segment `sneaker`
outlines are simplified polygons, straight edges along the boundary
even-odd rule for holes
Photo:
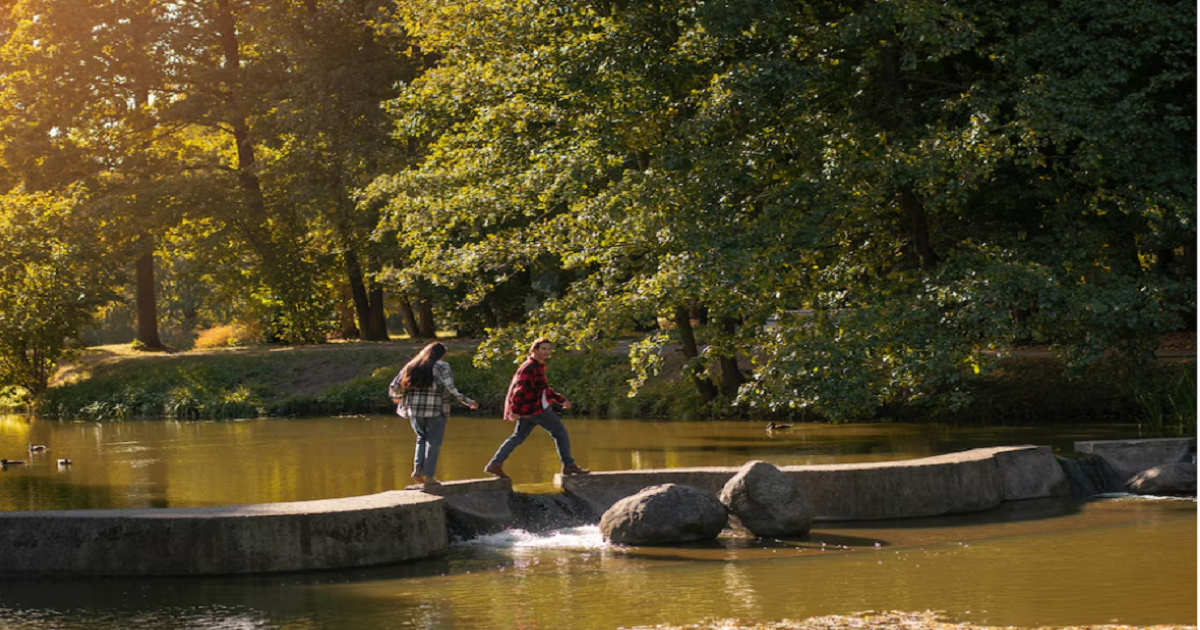
[[[509,478],[509,475],[505,473],[502,469],[500,465],[496,464],[490,464],[485,467],[484,472],[493,475],[498,478],[504,479],[505,478]]]
[[[432,477],[424,478],[423,484],[425,488],[439,487],[443,484],[440,481]]]
[[[571,464],[563,466],[562,470],[562,474],[567,475],[581,475],[588,474],[592,471],[583,468],[575,464]]]
[[[425,484],[426,478],[422,475],[417,473],[411,474],[411,479],[417,484]]]

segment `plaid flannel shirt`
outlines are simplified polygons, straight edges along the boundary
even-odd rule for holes
[[[402,386],[401,381],[404,375],[403,369],[398,373],[389,386],[389,396],[394,400],[399,400],[397,415],[407,418],[436,416],[440,414],[448,418],[450,414],[451,402],[445,394],[448,393],[470,408],[476,402],[458,391],[453,382],[453,373],[450,365],[444,361],[438,360],[433,367],[434,384],[430,387],[424,388]]]
[[[563,403],[567,399],[549,387],[545,374],[545,366],[531,356],[524,361],[514,375],[506,396],[504,414],[505,419],[515,420],[520,417],[540,414],[543,410],[542,399],[544,393],[547,403]]]

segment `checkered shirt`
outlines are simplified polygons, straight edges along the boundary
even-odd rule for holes
[[[564,403],[567,399],[548,386],[544,365],[530,355],[520,366],[512,378],[506,397],[504,412],[505,419],[512,420],[539,414],[543,411],[543,395],[547,403]]]
[[[396,409],[399,416],[407,418],[418,417],[428,417],[442,415],[448,418],[450,415],[451,401],[445,394],[448,393],[468,407],[474,405],[475,401],[462,394],[454,385],[452,368],[447,362],[438,360],[433,367],[434,384],[426,388],[404,387],[400,384],[404,374],[403,369],[398,373],[389,386],[389,396],[394,400],[401,400]]]

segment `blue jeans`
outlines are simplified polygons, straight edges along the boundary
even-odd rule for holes
[[[410,424],[417,437],[415,450],[413,474],[429,478],[434,476],[441,445],[443,441],[447,421],[444,415],[416,417],[410,418]]]
[[[516,447],[523,443],[532,432],[535,427],[540,426],[549,433],[554,440],[559,457],[564,466],[573,464],[575,460],[571,455],[569,438],[566,428],[557,414],[551,409],[547,408],[540,414],[533,416],[523,417],[517,420],[515,429],[511,436],[500,446],[488,465],[502,465],[511,454]]]

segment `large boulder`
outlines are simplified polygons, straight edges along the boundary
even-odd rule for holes
[[[1133,476],[1144,470],[1165,464],[1195,461],[1196,445],[1196,438],[1161,438],[1157,439],[1141,439],[1074,442],[1075,450],[1080,453],[1092,454],[1104,460],[1112,469],[1122,483],[1128,483]]]
[[[636,494],[617,501],[601,516],[600,529],[604,539],[614,543],[632,545],[643,545],[715,539],[728,523],[725,506],[712,494],[687,485],[677,484],[664,484],[647,488]]]
[[[777,538],[799,536],[807,533],[812,528],[813,510],[803,491],[782,471],[766,461],[751,461],[742,466],[738,473],[726,483],[719,496],[720,500],[731,514],[731,520],[735,520],[756,536]]]
[[[1170,496],[1195,496],[1197,492],[1197,464],[1188,462],[1165,464],[1149,468],[1133,476],[1126,485],[1130,492],[1143,495]]]

